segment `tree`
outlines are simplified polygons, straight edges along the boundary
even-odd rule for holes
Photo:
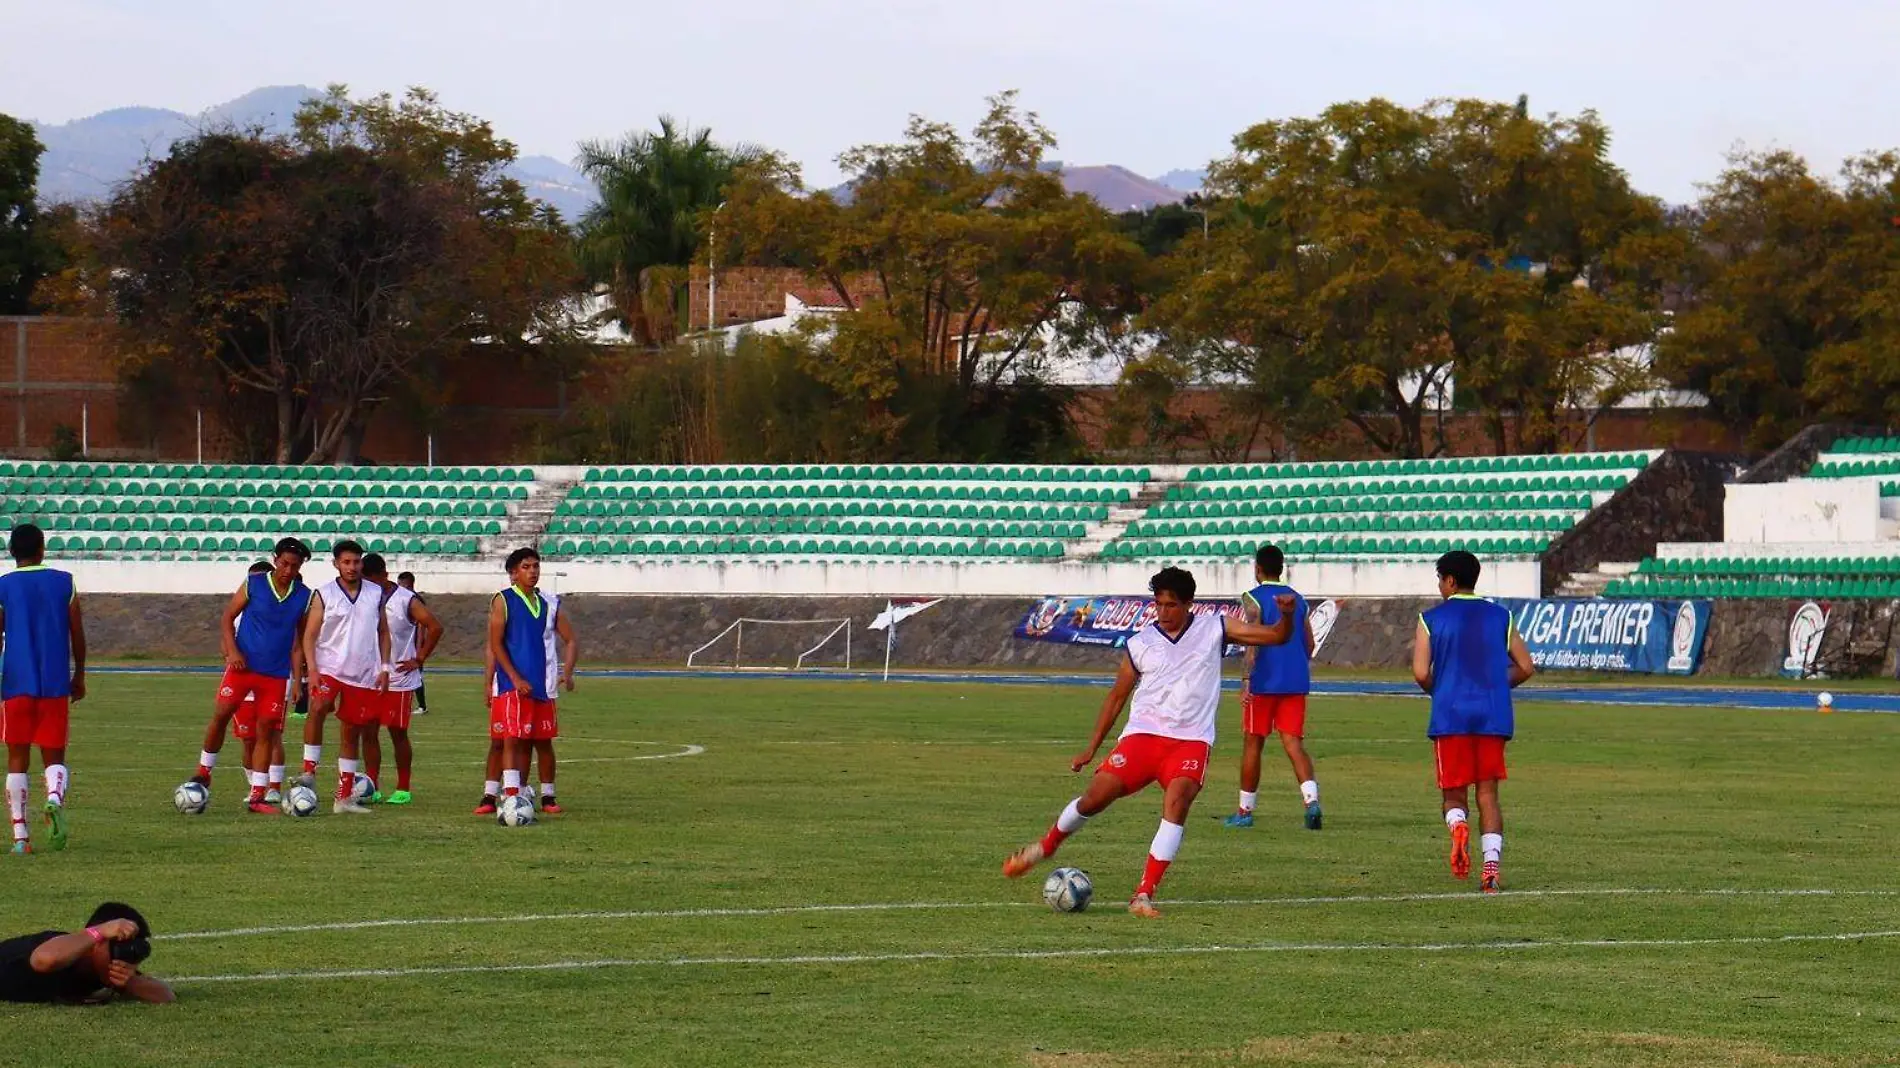
[[[33,312],[32,295],[36,284],[45,272],[43,238],[36,225],[38,214],[36,195],[40,156],[44,150],[28,123],[0,113],[0,315],[21,315]]]
[[[1207,239],[1191,233],[1167,260],[1172,281],[1145,318],[1205,380],[1255,384],[1244,396],[1254,413],[1300,436],[1343,419],[1380,451],[1418,457],[1445,447],[1431,416],[1442,412],[1455,375],[1459,394],[1476,397],[1498,449],[1547,451],[1558,446],[1560,415],[1586,399],[1602,402],[1628,375],[1608,375],[1615,349],[1646,339],[1657,329],[1661,206],[1634,193],[1606,157],[1608,133],[1594,118],[1534,120],[1523,102],[1439,101],[1416,110],[1376,100],[1332,106],[1317,118],[1262,122],[1236,137],[1234,153],[1209,170]]]
[[[578,243],[581,264],[589,281],[608,290],[618,317],[643,345],[665,344],[677,335],[678,302],[687,276],[683,270],[649,273],[654,268],[685,268],[694,262],[700,247],[703,217],[717,208],[736,169],[760,161],[766,153],[751,144],[723,146],[713,142],[710,130],[681,125],[669,116],[660,116],[658,132],[632,132],[613,142],[588,141],[581,144],[578,166],[596,186],[600,200],[579,220]]]
[[[847,312],[813,329],[806,363],[814,375],[859,405],[867,450],[899,440],[906,417],[892,403],[906,383],[940,383],[949,402],[970,411],[992,404],[1014,384],[1037,378],[1050,351],[1062,337],[1118,324],[1132,308],[1143,259],[1139,247],[1117,229],[1116,220],[1091,198],[1066,191],[1058,175],[1041,165],[1055,138],[1007,92],[990,99],[988,111],[967,139],[949,125],[912,117],[902,142],[854,147],[838,161],[850,179],[848,201],[824,192],[805,196],[796,174],[775,161],[744,169],[729,195],[720,230],[752,261],[800,266],[827,283]]]
[[[536,210],[505,169],[516,153],[483,122],[445,109],[424,90],[354,102],[340,86],[303,107],[290,140],[223,131],[181,141],[119,192],[106,210],[100,258],[109,266],[114,307],[140,359],[209,365],[226,389],[271,397],[276,413],[275,459],[353,462],[371,413],[395,390],[419,382],[478,343],[517,346],[563,339],[563,307],[576,285],[560,221]]]
[[[1692,224],[1697,245],[1686,298],[1658,352],[1663,367],[1673,382],[1708,395],[1712,410],[1730,424],[1745,427],[1750,445],[1769,449],[1817,417],[1887,424],[1900,418],[1900,405],[1893,400],[1900,372],[1900,221],[1894,153],[1870,155],[1848,162],[1838,184],[1812,174],[1804,160],[1788,151],[1738,153],[1699,201]]]

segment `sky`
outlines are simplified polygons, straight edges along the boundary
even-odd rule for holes
[[[194,113],[264,85],[347,83],[357,94],[427,85],[450,107],[483,116],[526,153],[572,159],[576,142],[649,127],[662,112],[712,129],[717,139],[761,143],[799,160],[813,186],[837,180],[836,154],[854,144],[897,140],[911,113],[968,127],[993,92],[1014,88],[1061,141],[1055,157],[1074,164],[1117,163],[1149,176],[1223,156],[1232,136],[1257,121],[1313,114],[1332,102],[1381,96],[1412,106],[1445,95],[1511,100],[1526,92],[1536,113],[1596,111],[1614,131],[1613,156],[1643,191],[1687,202],[1736,146],[1792,148],[1830,174],[1847,155],[1900,145],[1900,6],[1869,0],[1547,3],[1204,0],[880,0],[720,0],[698,3],[592,0],[335,0],[299,5],[228,0],[0,0],[8,40],[0,68],[0,112],[56,123],[135,103]]]

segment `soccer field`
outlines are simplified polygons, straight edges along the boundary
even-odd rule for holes
[[[212,677],[99,675],[74,720],[71,848],[0,863],[6,935],[76,926],[97,900],[123,898],[144,909],[160,935],[148,970],[176,981],[178,1004],[97,1009],[0,1007],[0,1061],[8,1064],[743,1065],[1577,1065],[1888,1064],[1900,1059],[1899,716],[1522,704],[1506,799],[1505,894],[1488,898],[1449,878],[1419,700],[1316,698],[1308,727],[1326,805],[1326,830],[1306,832],[1283,758],[1270,748],[1259,826],[1248,832],[1218,826],[1234,803],[1239,715],[1229,694],[1214,768],[1152,922],[1123,911],[1159,814],[1156,791],[1124,800],[1069,842],[1059,860],[1093,874],[1097,904],[1083,915],[1055,915],[1039,903],[1040,875],[1009,883],[997,871],[1005,852],[1039,834],[1083,780],[1067,772],[1104,692],[1087,688],[585,678],[562,710],[562,815],[518,831],[472,815],[486,742],[473,676],[433,678],[431,714],[417,721],[417,805],[362,816],[258,817],[241,810],[241,772],[220,768],[210,814],[190,819],[172,811],[171,788],[192,770]]]

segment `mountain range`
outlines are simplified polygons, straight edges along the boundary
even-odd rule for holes
[[[38,189],[42,202],[93,202],[107,196],[115,185],[130,177],[145,159],[163,155],[174,141],[208,129],[257,127],[273,133],[288,133],[299,105],[322,92],[306,86],[274,86],[256,90],[195,115],[160,108],[137,106],[119,108],[62,124],[32,123],[44,147]],[[1140,210],[1175,202],[1199,188],[1199,171],[1172,171],[1158,179],[1148,179],[1118,165],[1060,167],[1067,188],[1091,195],[1112,211]],[[557,208],[565,219],[576,220],[596,199],[593,185],[577,169],[551,156],[525,156],[513,163],[509,172],[526,187],[528,194]]]

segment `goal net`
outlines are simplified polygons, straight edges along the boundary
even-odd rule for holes
[[[847,618],[799,620],[740,618],[688,655],[687,667],[716,667],[743,670],[768,670],[834,668],[850,669],[852,651],[852,622]]]

